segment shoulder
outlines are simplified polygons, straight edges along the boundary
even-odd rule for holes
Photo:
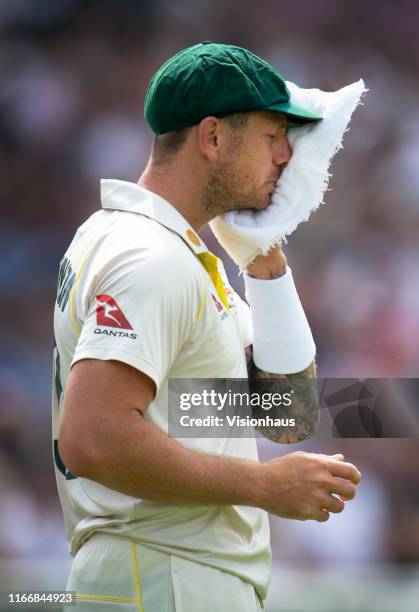
[[[90,251],[84,275],[86,283],[96,291],[103,282],[122,284],[128,290],[135,285],[141,287],[142,292],[158,290],[171,295],[184,291],[192,292],[201,288],[205,281],[205,271],[198,259],[177,234],[154,220],[140,214],[117,211],[101,211],[91,217],[78,231],[79,243],[75,250],[85,249]]]
[[[196,256],[188,247],[179,235],[156,221],[142,215],[121,213],[120,217],[115,224],[107,240],[113,254],[129,260],[132,256],[137,265],[137,270],[145,270],[154,275],[154,281],[159,282],[158,276],[163,278],[167,281],[183,282],[188,280],[201,278],[202,267]]]

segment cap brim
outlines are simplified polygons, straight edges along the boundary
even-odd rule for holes
[[[280,112],[289,117],[296,123],[302,123],[318,121],[324,119],[320,116],[315,114],[308,110],[290,103],[276,103],[262,109],[260,110],[269,110],[273,111]]]

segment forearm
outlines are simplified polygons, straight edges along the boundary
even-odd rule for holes
[[[91,457],[81,468],[76,466],[76,474],[93,480],[107,487],[128,495],[153,501],[180,504],[236,504],[258,506],[262,495],[259,469],[261,464],[252,461],[197,452],[182,445],[141,416],[139,412],[133,410],[119,426],[117,430],[96,432],[97,447],[91,450]]]
[[[314,435],[319,421],[320,409],[315,381],[316,375],[316,366],[314,361],[305,369],[301,372],[289,374],[277,374],[258,369],[253,361],[250,346],[247,350],[248,364],[248,372],[250,384],[254,381],[260,381],[267,380],[272,381],[269,386],[269,392],[282,394],[287,393],[293,398],[290,406],[282,406],[275,409],[275,417],[295,420],[295,426],[271,427],[257,427],[257,430],[270,440],[280,443],[288,444],[302,441]]]
[[[315,349],[308,323],[289,274],[285,277],[287,270],[286,258],[278,244],[265,256],[258,256],[247,269],[249,280],[246,284],[246,288],[251,290],[253,300],[256,304],[252,311],[259,361],[258,368],[253,359],[253,347],[248,347],[247,352],[249,382],[268,379],[273,381],[268,388],[270,392],[290,393],[292,397],[291,405],[274,409],[277,417],[295,420],[295,427],[258,427],[258,431],[271,440],[282,443],[296,443],[314,435],[319,419],[319,405],[315,382],[316,371],[315,362],[313,358]],[[259,291],[265,295],[262,302],[258,296]],[[274,279],[281,279],[278,286]],[[313,361],[305,367],[311,358]],[[256,279],[256,284],[249,279]]]

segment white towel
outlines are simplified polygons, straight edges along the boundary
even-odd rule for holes
[[[288,136],[293,152],[292,156],[275,187],[270,204],[264,211],[232,211],[219,216],[210,223],[211,228],[218,240],[242,270],[259,254],[266,254],[274,244],[284,241],[297,227],[302,221],[307,221],[311,214],[323,201],[330,177],[329,168],[332,158],[342,147],[342,139],[349,123],[353,112],[360,102],[362,96],[367,90],[362,79],[335,92],[325,92],[318,89],[303,89],[292,83],[286,82],[291,94],[291,102],[303,107],[323,117],[322,121],[288,129]]]

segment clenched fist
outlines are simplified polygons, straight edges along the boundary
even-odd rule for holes
[[[287,262],[286,258],[279,244],[275,244],[266,255],[259,255],[248,265],[246,271],[248,275],[262,280],[266,280],[278,278],[286,273]]]

